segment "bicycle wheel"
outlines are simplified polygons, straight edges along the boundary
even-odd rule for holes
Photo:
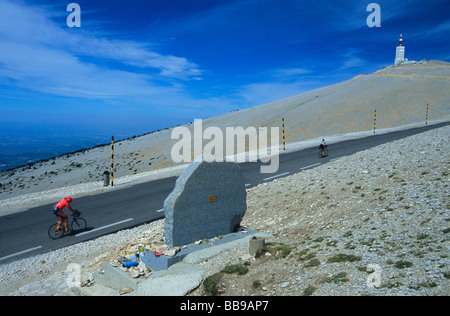
[[[87,227],[87,222],[84,218],[78,217],[80,218],[76,218],[76,219],[72,224],[72,232],[74,233],[78,233],[84,231]]]
[[[48,231],[48,234],[51,239],[57,239],[61,238],[64,234],[64,228],[60,227],[57,231],[57,228],[58,224],[56,223],[52,225],[51,225]]]

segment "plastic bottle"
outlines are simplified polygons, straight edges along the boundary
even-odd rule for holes
[[[123,264],[123,267],[128,268],[136,266],[138,266],[139,262],[138,264],[138,261],[130,261],[132,262],[127,262]]]

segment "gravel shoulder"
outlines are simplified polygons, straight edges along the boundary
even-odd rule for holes
[[[448,146],[450,127],[447,126],[370,149],[285,178],[262,184],[247,191],[247,212],[242,224],[247,227],[273,235],[275,242],[257,259],[249,256],[245,246],[217,256],[203,263],[205,278],[232,264],[241,264],[249,270],[243,275],[220,273],[215,286],[218,295],[450,295],[449,238],[450,227],[449,218],[449,168],[450,164]],[[68,268],[69,263],[77,263],[81,268],[83,282],[89,283],[94,272],[102,268],[103,264],[116,258],[117,254],[126,254],[134,250],[139,243],[147,244],[163,241],[163,219],[156,222],[102,237],[28,259],[0,266],[1,295],[118,295],[118,292],[95,284],[78,289],[68,288],[66,281],[71,272]],[[188,295],[206,295],[204,287],[200,286]]]

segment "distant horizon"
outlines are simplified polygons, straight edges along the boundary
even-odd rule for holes
[[[125,132],[109,133],[98,135],[79,135],[75,134],[67,135],[60,135],[56,132],[52,131],[47,134],[35,135],[32,138],[25,132],[17,134],[13,137],[9,136],[8,129],[0,129],[0,148],[2,148],[2,152],[0,152],[0,172],[11,170],[51,159],[73,153],[78,151],[87,150],[98,147],[108,146],[111,142],[113,136],[116,143],[117,142],[131,139],[174,127],[174,126],[163,128],[131,135]]]

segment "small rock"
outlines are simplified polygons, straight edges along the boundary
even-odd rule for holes
[[[133,278],[138,278],[141,274],[141,273],[140,269],[136,267],[133,267],[129,269],[130,276]]]
[[[171,257],[175,256],[180,250],[180,247],[174,247],[165,252],[165,255]]]
[[[133,289],[126,287],[122,288],[121,288],[119,292],[119,295],[122,295],[130,293],[134,291]]]

